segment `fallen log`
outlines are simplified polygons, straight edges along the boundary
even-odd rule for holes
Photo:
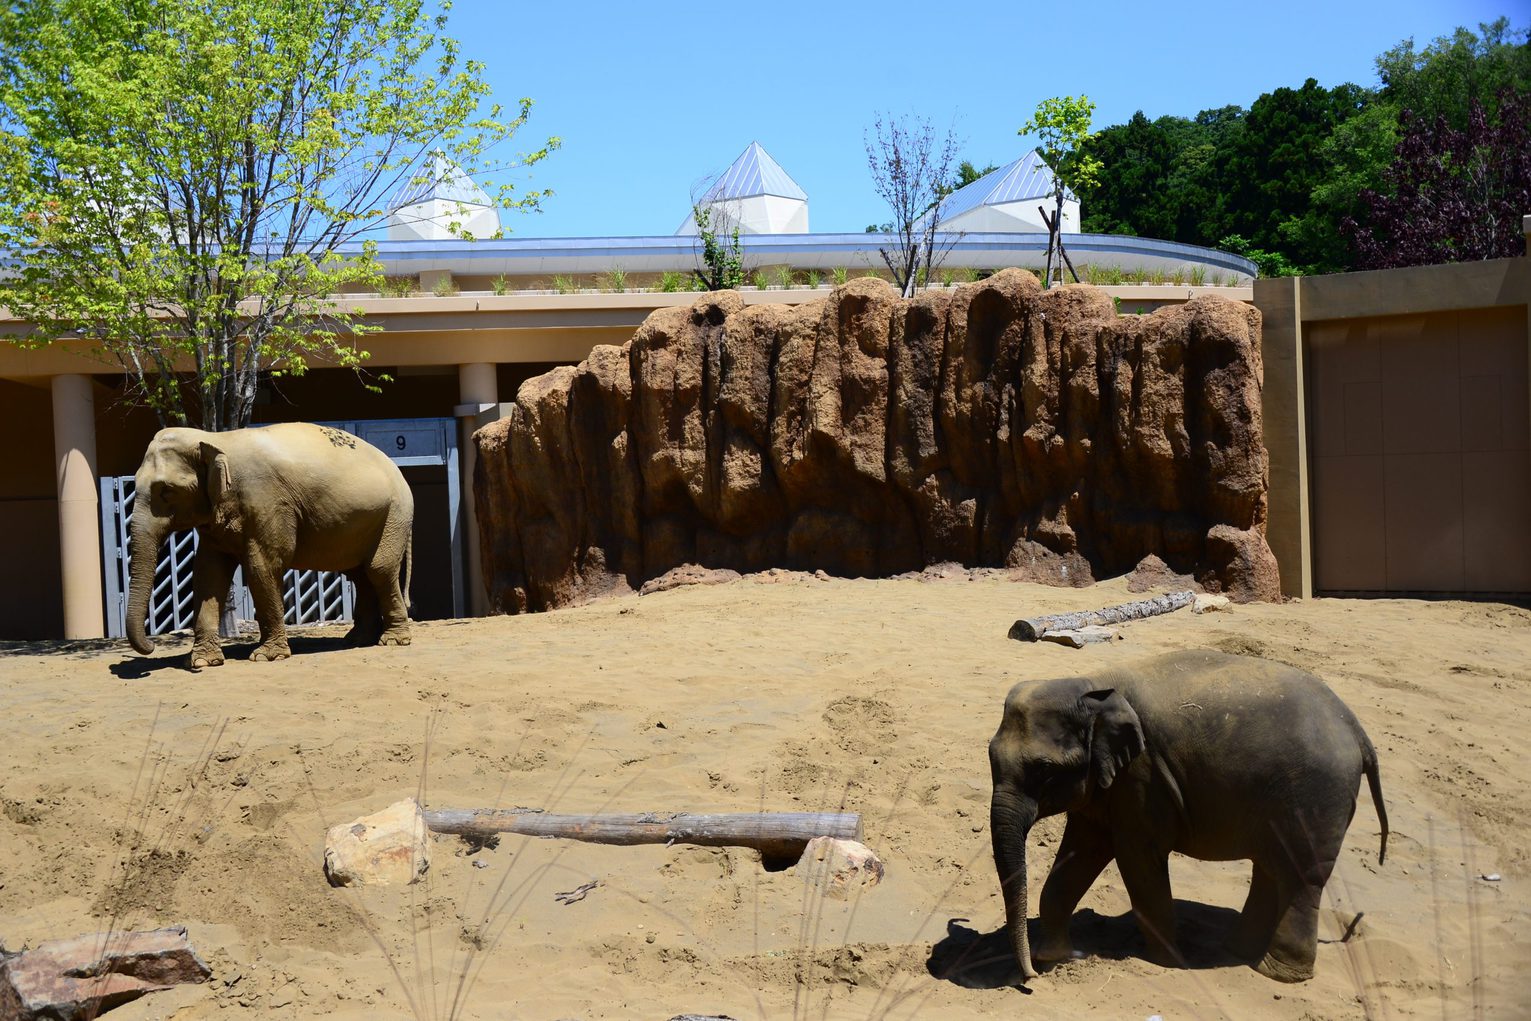
[[[1008,632],[1008,638],[1031,642],[1038,641],[1049,631],[1076,631],[1088,626],[1118,624],[1172,612],[1191,604],[1196,596],[1192,591],[1182,591],[1102,609],[1080,611],[1016,620]]]
[[[706,846],[737,846],[757,849],[767,858],[795,858],[801,856],[809,841],[820,835],[858,841],[862,836],[862,821],[858,813],[755,813],[719,814],[659,813],[592,815],[555,815],[532,809],[509,809],[425,810],[426,827],[434,832],[482,838],[501,833],[572,839],[588,842],[620,845],[685,843]]]

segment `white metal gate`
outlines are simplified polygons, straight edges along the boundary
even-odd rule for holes
[[[460,617],[463,612],[463,583],[461,566],[460,489],[455,422],[452,418],[320,423],[349,431],[381,449],[400,467],[440,465],[447,468],[452,555],[453,613]],[[134,496],[134,476],[119,476],[100,479],[107,636],[126,637],[126,602],[131,574],[129,532]],[[193,594],[193,562],[198,539],[196,531],[172,532],[161,547],[147,614],[147,634],[156,635],[193,627],[197,610]],[[341,573],[288,570],[283,579],[284,616],[288,627],[351,620],[354,612],[355,587]],[[253,600],[239,570],[235,570],[232,609],[239,620],[254,620]]]

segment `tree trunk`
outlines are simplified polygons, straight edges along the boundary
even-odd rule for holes
[[[1194,591],[1186,590],[1181,592],[1167,593],[1147,599],[1096,610],[1087,610],[1016,620],[1008,633],[1008,637],[1020,641],[1037,641],[1050,631],[1075,630],[1091,625],[1103,625],[1118,624],[1171,612],[1192,604],[1195,599]]]
[[[994,858],[1001,885],[1007,924],[1017,963],[1023,979],[1035,978],[1037,974],[1032,964],[1027,923],[1028,894],[1026,848],[1029,831],[1036,818],[1037,806],[1028,799],[1020,798],[997,784],[992,797],[990,826]]]
[[[720,814],[657,813],[596,815],[556,815],[528,809],[484,810],[427,810],[424,814],[427,827],[432,831],[481,837],[504,832],[609,844],[685,843],[706,846],[740,846],[758,849],[769,858],[800,857],[808,841],[819,835],[858,841],[862,836],[861,816],[853,813],[766,813]]]

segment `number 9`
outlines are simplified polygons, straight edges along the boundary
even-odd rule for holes
[[[406,450],[406,437],[402,434],[396,436],[395,440],[396,448],[401,451]]]

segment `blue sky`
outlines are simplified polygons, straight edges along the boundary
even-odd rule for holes
[[[1097,102],[1096,127],[1122,122],[1140,108],[1151,117],[1250,102],[1263,92],[1313,77],[1326,87],[1346,81],[1375,85],[1374,56],[1409,36],[1421,47],[1439,35],[1503,15],[1525,26],[1524,0],[1372,3],[1325,2],[1064,5],[1057,47],[1042,44],[1054,5],[987,3],[947,6],[896,2],[876,4],[508,3],[491,0],[457,0],[448,29],[469,57],[483,61],[497,100],[531,96],[537,105],[514,150],[531,148],[548,135],[561,135],[564,147],[532,171],[529,184],[556,190],[541,214],[504,214],[506,228],[519,237],[669,234],[684,220],[694,184],[723,170],[753,140],[758,140],[808,193],[813,231],[856,230],[887,218],[869,179],[862,136],[878,111],[918,115],[955,128],[961,155],[979,164],[1009,162],[1031,143],[1015,134],[1041,98],[1084,92]]]

